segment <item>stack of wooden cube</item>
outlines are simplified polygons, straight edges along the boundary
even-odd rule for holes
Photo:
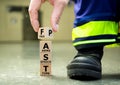
[[[53,38],[53,33],[52,28],[46,27],[41,27],[39,30],[38,35],[38,39],[40,39],[40,75],[43,76],[51,75],[51,64],[52,50],[52,43],[51,39]]]

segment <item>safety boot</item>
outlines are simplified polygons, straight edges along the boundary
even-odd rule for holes
[[[72,63],[68,64],[67,69],[67,73],[69,78],[73,79],[82,80],[93,80],[100,79],[102,74],[101,60],[103,55],[103,47],[94,47],[96,48],[91,48],[83,49],[79,50],[78,53],[71,62]]]

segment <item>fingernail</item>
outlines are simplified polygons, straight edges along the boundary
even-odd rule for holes
[[[56,29],[54,30],[58,31],[59,25],[57,23],[55,27]]]
[[[59,27],[59,25],[57,23],[56,26],[57,30]]]

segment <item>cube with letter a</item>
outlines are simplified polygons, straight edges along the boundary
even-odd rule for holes
[[[40,52],[52,52],[52,42],[50,41],[40,41]]]

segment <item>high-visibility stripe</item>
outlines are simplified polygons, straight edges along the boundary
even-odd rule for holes
[[[95,43],[100,43],[111,42],[115,42],[117,40],[113,39],[107,39],[109,40],[105,39],[100,39],[102,40],[94,40],[82,41],[76,42],[72,44],[75,46],[82,44],[86,44]]]
[[[109,21],[93,21],[89,22],[81,26],[79,26],[73,29],[72,34],[72,38],[73,42],[76,38],[79,38],[84,37],[82,38],[92,36],[104,35],[108,34],[113,35],[117,35],[118,33],[118,23],[117,22]]]

